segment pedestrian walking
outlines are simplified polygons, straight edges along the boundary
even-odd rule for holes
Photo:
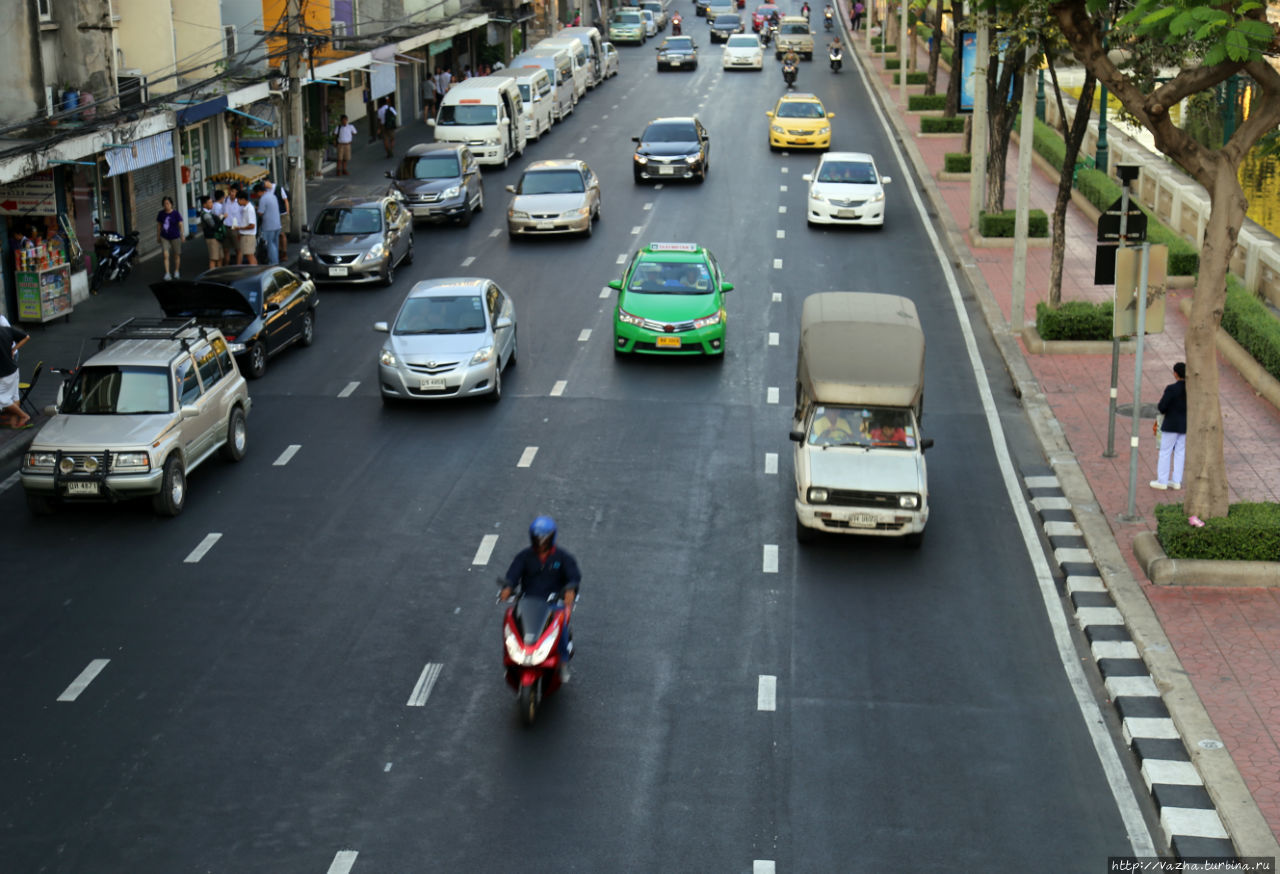
[[[29,416],[21,407],[19,402],[20,394],[20,380],[17,359],[18,350],[30,339],[26,332],[15,326],[7,324],[0,327],[0,424],[15,430],[20,430],[32,427]]]
[[[855,2],[852,8],[851,25],[851,29],[856,32],[860,30],[862,18],[865,12],[865,8],[862,2]]]
[[[236,263],[256,265],[257,219],[255,209],[249,202],[249,192],[240,189],[237,200],[238,214],[236,229],[238,257]]]
[[[289,197],[283,185],[275,184],[271,178],[267,176],[266,183],[275,195],[279,206],[281,226],[279,237],[279,261],[287,261],[288,255],[288,231],[290,227],[289,208]]]
[[[237,231],[240,213],[238,201],[238,187],[233,183],[223,202],[223,220],[225,231],[222,243],[223,265],[231,265],[238,262],[238,238]]]
[[[180,261],[184,222],[180,213],[175,210],[173,200],[166,195],[162,200],[162,209],[157,216],[157,240],[160,245],[163,258],[164,271],[164,279],[178,278],[180,274]],[[170,267],[171,256],[173,269],[171,274]]]
[[[259,182],[254,185],[254,193],[258,195],[257,212],[262,237],[266,247],[267,263],[276,266],[279,262],[279,248],[278,243],[282,225],[281,223],[279,203],[273,191],[274,186],[268,187],[269,183]]]
[[[335,138],[337,146],[337,166],[336,175],[349,175],[348,166],[351,156],[352,143],[357,131],[357,127],[350,123],[347,115],[341,115],[335,134]]]
[[[385,152],[388,158],[394,157],[395,135],[398,119],[398,114],[389,97],[384,97],[377,113],[378,120]]]
[[[226,233],[223,220],[214,209],[215,203],[213,196],[206,193],[203,197],[198,223],[208,249],[209,269],[213,269],[221,265],[224,257],[222,243]]]
[[[1158,490],[1181,489],[1184,471],[1187,407],[1184,361],[1174,364],[1175,381],[1166,387],[1157,408],[1161,416],[1160,420],[1153,424],[1153,433],[1160,437],[1157,473],[1157,479],[1150,482],[1150,487]]]

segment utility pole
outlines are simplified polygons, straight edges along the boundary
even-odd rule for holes
[[[979,15],[976,19],[976,47],[973,75],[973,99],[971,149],[971,175],[969,225],[971,232],[975,234],[979,231],[980,213],[985,202],[987,167],[987,133],[988,129],[987,84],[988,65],[990,61],[989,22],[985,16]]]
[[[300,237],[302,224],[306,222],[307,210],[305,158],[306,140],[303,117],[303,103],[301,85],[303,35],[302,28],[301,0],[288,0],[286,19],[287,63],[287,89],[285,97],[287,123],[286,136],[292,135],[296,149],[288,158],[287,164],[289,168],[287,192],[290,199],[290,237],[296,239]]]

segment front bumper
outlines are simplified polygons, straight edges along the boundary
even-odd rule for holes
[[[683,57],[679,58],[659,58],[657,62],[657,68],[660,70],[666,69],[668,70],[683,69],[694,70],[697,68],[697,59],[690,57]]]
[[[810,223],[821,224],[837,224],[867,226],[882,226],[884,222],[884,200],[862,202],[859,207],[845,206],[829,201],[819,201],[808,197],[807,218]]]
[[[532,235],[578,233],[585,233],[590,226],[592,220],[589,209],[585,216],[566,216],[562,214],[551,217],[540,218],[535,216],[525,219],[508,217],[508,232],[512,235]]]
[[[695,160],[691,161],[685,158],[681,158],[674,161],[662,162],[651,159],[642,162],[633,159],[634,176],[638,180],[693,179],[702,175],[703,165],[702,160]]]
[[[68,501],[114,501],[157,494],[162,490],[163,468],[137,474],[109,474],[103,477],[79,476],[59,476],[55,479],[54,474],[29,471],[22,471],[20,475],[22,486],[29,493],[54,497]]]
[[[806,528],[834,533],[871,536],[892,537],[918,533],[924,531],[928,518],[927,504],[920,510],[888,510],[832,505],[815,505],[806,503],[797,498],[794,503],[797,521]]]
[[[623,33],[613,32],[610,33],[609,40],[615,44],[623,43],[639,45],[643,44],[646,39],[645,33],[641,30],[640,31]]]
[[[419,400],[428,400],[481,395],[492,392],[496,379],[497,360],[496,355],[492,360],[476,365],[460,364],[451,370],[430,374],[413,370],[402,362],[392,365],[378,364],[380,389],[383,396],[391,398]]]
[[[771,125],[769,136],[769,145],[774,148],[800,148],[824,150],[830,148],[831,136],[830,131],[824,134],[799,134],[788,131],[781,133],[774,132]]]
[[[614,348],[616,352],[675,356],[720,355],[724,354],[725,326],[723,321],[718,325],[676,333],[661,333],[648,330],[642,327],[625,324],[615,320],[614,333]]]
[[[749,69],[762,70],[763,66],[763,55],[757,58],[741,57],[732,57],[725,55],[722,61],[722,67],[725,69]]]
[[[358,258],[356,262],[345,264],[330,264],[317,258],[309,259],[298,259],[298,270],[307,272],[318,282],[335,283],[366,284],[380,281],[383,272],[389,256],[385,255],[381,258],[374,260]]]
[[[464,214],[467,194],[465,192],[447,201],[423,202],[409,200],[408,207],[415,221],[443,222],[452,220]]]

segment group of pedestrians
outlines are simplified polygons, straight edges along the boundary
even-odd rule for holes
[[[287,238],[283,222],[289,211],[287,194],[268,177],[249,188],[234,182],[227,193],[219,188],[202,196],[197,223],[207,247],[209,269],[232,264],[257,264],[257,242],[260,235],[266,248],[266,263],[274,265],[287,255]],[[184,221],[170,197],[164,197],[157,218],[157,239],[161,247],[165,280],[180,278],[181,243],[184,238]]]

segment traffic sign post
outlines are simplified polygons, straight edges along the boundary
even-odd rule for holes
[[[1131,239],[1146,241],[1146,214],[1130,202],[1130,184],[1138,178],[1140,165],[1116,165],[1116,172],[1122,184],[1122,195],[1099,219],[1097,252],[1095,264],[1095,284],[1111,284],[1115,282],[1117,253]],[[1117,403],[1120,336],[1115,334],[1113,321],[1112,367],[1109,400],[1107,448],[1102,455],[1109,458],[1115,456],[1114,444]]]

